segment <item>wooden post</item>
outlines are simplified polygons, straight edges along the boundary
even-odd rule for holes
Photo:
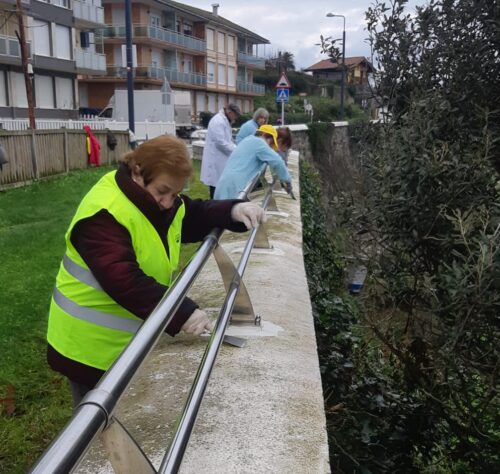
[[[68,138],[67,129],[65,128],[64,127],[63,138],[64,155],[65,171],[67,173],[69,173],[69,161],[68,142]]]
[[[33,170],[33,175],[35,180],[39,180],[39,172],[37,163],[36,148],[35,134],[35,130],[31,129],[31,155]]]

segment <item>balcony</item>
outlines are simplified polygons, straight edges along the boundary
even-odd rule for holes
[[[155,66],[142,65],[134,68],[134,77],[137,79],[143,78],[161,80],[165,78],[170,82],[176,82],[184,84],[188,84],[198,86],[205,86],[207,82],[207,78],[205,74],[182,72],[175,69],[157,67]],[[125,67],[117,66],[109,66],[107,69],[107,75],[122,78],[127,77],[127,72]]]
[[[89,73],[101,72],[104,73],[106,72],[106,56],[103,54],[95,53],[88,51],[84,51],[80,49],[75,49],[74,55],[78,72],[84,72],[89,71]]]
[[[242,81],[238,80],[237,83],[237,88],[238,92],[246,93],[250,94],[263,95],[265,94],[265,86],[260,84],[245,82],[247,81]]]
[[[79,21],[83,23],[96,24],[104,24],[104,11],[101,5],[101,0],[89,0],[87,2],[80,0],[73,0],[73,12],[75,20]]]
[[[204,74],[195,73],[183,72],[174,69],[164,68],[165,74],[169,82],[175,82],[189,84],[199,86],[206,86],[207,82],[207,76]]]
[[[244,53],[245,52],[238,51],[238,62],[254,68],[263,69],[265,69],[265,59],[263,58],[248,54]]]
[[[161,41],[188,49],[200,52],[206,52],[206,41],[191,36],[178,33],[172,30],[146,25],[133,25],[133,37],[136,39],[142,37]],[[110,25],[102,30],[102,35],[106,38],[125,38],[125,26]]]
[[[14,64],[19,64],[21,59],[21,50],[19,42],[17,38],[12,36],[0,35],[0,56],[1,62],[5,63]],[[28,41],[28,54],[31,58],[31,45]]]

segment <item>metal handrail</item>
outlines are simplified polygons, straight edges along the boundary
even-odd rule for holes
[[[95,388],[86,395],[67,424],[45,451],[30,471],[34,474],[68,473],[73,471],[89,449],[92,442],[107,426],[120,399],[167,326],[214,249],[225,229],[215,228],[207,235],[190,262],[183,270],[115,362],[103,376]],[[268,165],[264,164],[261,168],[238,196],[239,199],[245,199],[265,171]],[[215,347],[216,341],[222,338],[227,322],[222,329],[219,321],[207,347]],[[171,458],[175,460],[184,453],[184,449]],[[255,228],[248,240],[255,239]],[[232,285],[229,291],[231,295],[235,293]],[[216,356],[220,344],[220,340],[215,352]],[[240,279],[239,275],[234,277]]]
[[[252,231],[243,250],[241,258],[221,309],[216,325],[206,349],[181,416],[179,424],[168,451],[159,469],[157,474],[167,474],[178,473],[196,418],[212,370],[226,330],[233,308],[242,278],[259,228],[255,227]],[[272,193],[273,186],[269,186],[261,206],[266,209]]]

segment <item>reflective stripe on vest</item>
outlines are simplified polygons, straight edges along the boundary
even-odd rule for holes
[[[84,283],[93,288],[98,290],[103,291],[101,286],[90,271],[82,267],[70,259],[66,252],[63,257],[63,265],[66,271],[72,276],[79,281]]]
[[[56,287],[53,293],[53,298],[56,304],[64,311],[81,320],[111,329],[119,330],[131,333],[136,333],[142,324],[142,321],[123,318],[106,313],[99,312],[92,309],[80,306],[64,296]]]

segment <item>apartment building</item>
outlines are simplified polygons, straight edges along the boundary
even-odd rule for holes
[[[102,51],[103,43],[95,33],[95,28],[103,28],[103,10],[99,0],[21,0],[22,9],[29,52],[29,62],[33,72],[31,80],[33,86],[36,118],[52,118],[63,119],[78,118],[79,99],[78,80],[90,74],[104,74],[106,70],[105,56]],[[28,116],[26,88],[21,65],[21,48],[15,32],[19,30],[15,0],[0,0],[0,118],[24,118]]]
[[[132,21],[134,68],[134,89],[161,89],[165,77],[169,82],[172,89],[187,90],[191,92],[192,113],[194,117],[202,111],[215,112],[230,100],[236,102],[244,112],[251,112],[253,108],[253,97],[264,94],[264,86],[254,83],[253,78],[254,71],[265,67],[265,60],[258,56],[258,48],[270,42],[266,39],[220,16],[217,3],[210,12],[173,1],[140,0],[132,2]],[[116,89],[126,89],[125,28],[125,8],[123,0],[103,0],[105,27],[102,32],[107,68],[106,74],[88,76],[79,80],[80,106],[99,109],[105,107]]]

